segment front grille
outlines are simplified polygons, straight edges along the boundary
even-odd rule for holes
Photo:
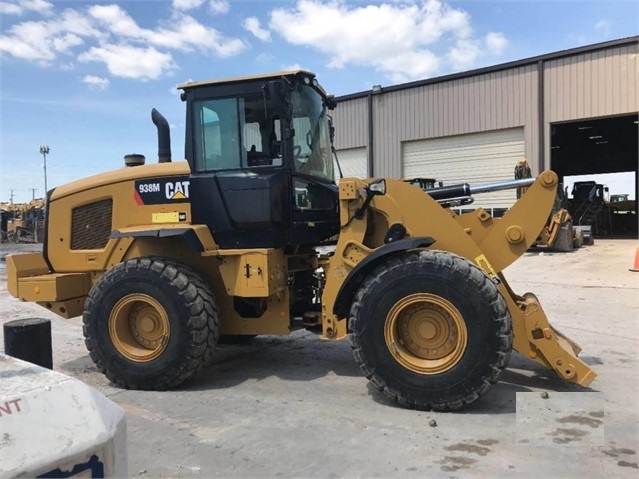
[[[105,247],[112,231],[112,209],[113,203],[112,199],[100,201],[72,209],[72,222],[71,245],[71,250],[92,249],[101,249]]]

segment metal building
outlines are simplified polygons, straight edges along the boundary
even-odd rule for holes
[[[450,184],[460,182],[478,183],[512,178],[515,164],[522,156],[527,159],[535,174],[550,168],[563,176],[600,173],[634,172],[636,198],[638,159],[639,70],[637,57],[639,37],[632,37],[540,56],[457,74],[365,91],[337,98],[338,106],[334,113],[338,155],[345,176],[410,178],[429,177]],[[514,201],[514,191],[509,190],[484,196],[478,205],[502,208],[509,207]]]

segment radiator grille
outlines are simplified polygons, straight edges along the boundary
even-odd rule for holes
[[[112,231],[112,199],[107,199],[72,209],[72,222],[71,245],[71,250],[90,249],[101,249],[105,247]]]

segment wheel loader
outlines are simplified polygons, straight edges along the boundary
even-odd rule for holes
[[[44,209],[44,201],[41,199],[34,200],[28,203],[12,204],[0,204],[0,209],[3,213],[2,226],[0,230],[0,241],[5,241],[19,243],[40,243],[43,241]]]
[[[569,252],[576,248],[580,248],[584,243],[584,231],[580,228],[573,225],[572,217],[566,208],[564,208],[567,202],[565,193],[561,184],[558,184],[557,193],[546,223],[542,228],[537,239],[532,246],[544,248],[560,252]],[[532,177],[531,170],[525,158],[519,160],[515,168],[514,179],[524,179]],[[517,188],[517,199],[525,192],[526,187]]]
[[[44,251],[7,257],[8,290],[14,297],[39,304],[65,318],[82,317],[86,347],[98,368],[118,387],[161,391],[177,386],[212,362],[217,341],[265,335],[285,335],[302,328],[316,332],[324,340],[350,339],[356,362],[371,383],[398,405],[416,409],[455,410],[472,403],[496,383],[507,366],[512,349],[549,368],[569,382],[587,386],[596,375],[578,356],[580,347],[551,327],[534,294],[517,295],[509,286],[502,271],[526,251],[544,225],[556,194],[557,176],[549,170],[525,182],[529,190],[499,221],[482,209],[456,216],[446,202],[482,191],[521,186],[517,181],[480,186],[452,185],[426,192],[402,180],[387,178],[336,178],[331,110],[337,105],[309,71],[291,71],[255,76],[180,85],[186,108],[185,161],[172,161],[167,119],[154,109],[151,116],[158,129],[158,161],[146,165],[143,155],[126,155],[125,167],[60,186],[48,192]]]

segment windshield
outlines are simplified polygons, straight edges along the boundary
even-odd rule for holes
[[[320,94],[310,86],[299,83],[291,94],[292,117],[291,124],[294,131],[293,144],[294,163],[295,171],[298,173],[321,178],[333,182],[335,181],[328,118],[325,105]]]

